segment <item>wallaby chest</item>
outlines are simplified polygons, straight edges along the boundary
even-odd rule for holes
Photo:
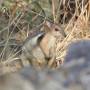
[[[42,39],[40,43],[40,48],[41,46],[42,50],[44,53],[46,57],[50,57],[50,52],[51,51],[53,51],[50,49],[54,48],[55,42],[56,42],[56,38],[49,34],[46,34],[43,39]],[[52,54],[54,52],[51,52]]]

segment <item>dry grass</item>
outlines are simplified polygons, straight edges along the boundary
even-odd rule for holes
[[[75,14],[77,13],[75,13],[67,25],[66,24],[65,31],[67,34],[66,38],[61,42],[60,41],[57,45],[57,59],[62,59],[62,61],[65,55],[66,50],[68,45],[69,44],[74,41],[84,39],[90,39],[90,25],[89,27],[90,23],[90,0],[84,7],[80,14],[81,15],[79,15],[77,20],[75,20],[75,16],[77,16]],[[88,6],[88,10],[87,8]]]

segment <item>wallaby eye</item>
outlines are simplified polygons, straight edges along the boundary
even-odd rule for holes
[[[59,29],[55,28],[55,31],[59,31]]]

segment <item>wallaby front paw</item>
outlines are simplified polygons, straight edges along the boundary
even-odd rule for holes
[[[32,63],[32,66],[37,69],[43,69],[45,66],[45,61],[39,60],[37,61]]]
[[[56,68],[59,68],[60,66],[63,62],[62,60],[56,60]]]
[[[62,63],[63,63],[62,60],[53,60],[55,61],[50,60],[48,64],[48,67],[52,69],[55,69],[59,68]]]

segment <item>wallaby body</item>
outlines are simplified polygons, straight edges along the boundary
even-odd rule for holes
[[[64,31],[56,24],[50,23],[51,22],[47,22],[45,23],[46,29],[46,33],[40,43],[40,46],[44,54],[46,59],[47,59],[48,63],[49,68],[50,67],[55,67],[53,68],[57,67],[58,62],[56,62],[55,58],[56,60],[56,41],[59,37],[59,40],[61,38],[65,38],[66,36]]]
[[[39,46],[40,38],[41,40],[44,34],[44,32],[37,31],[37,33],[35,32],[37,34],[31,37],[31,35],[26,42],[24,44],[22,48],[22,53],[21,58],[24,65],[28,63],[29,60],[29,63],[35,67],[37,67],[37,64],[39,67],[38,63],[39,64],[45,63],[44,55],[40,47]],[[39,32],[39,33],[38,34],[38,32]]]
[[[63,35],[64,31],[60,29],[58,25],[48,22],[46,22],[44,23],[45,27],[44,32],[39,31],[39,34],[37,30],[37,34],[35,31],[36,34],[33,34],[35,35],[29,38],[29,39],[24,45],[22,49],[23,50],[22,54],[23,60],[24,58],[23,62],[24,61],[27,59],[29,59],[30,63],[35,66],[35,65],[42,66],[46,66],[47,63],[49,67],[53,66],[53,64],[55,61],[55,47],[56,39],[62,36],[64,37]]]
[[[48,67],[52,67],[51,66],[55,60],[55,53],[56,55],[55,48],[56,38],[54,37],[49,33],[47,34],[46,34],[42,40],[41,39],[40,46],[45,56],[46,61],[48,65]]]

